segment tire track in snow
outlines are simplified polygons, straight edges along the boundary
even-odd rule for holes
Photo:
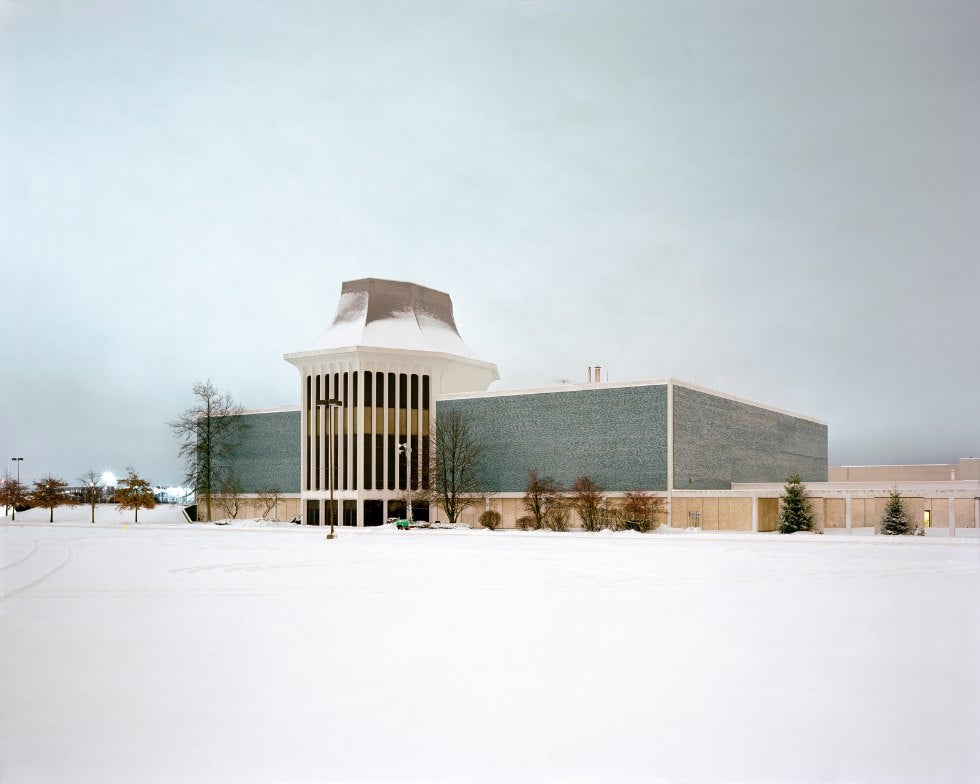
[[[19,566],[21,568],[12,574],[5,572],[0,583],[0,603],[19,595],[43,583],[62,569],[75,558],[75,549],[64,539],[47,539],[38,541],[37,545],[60,545],[60,549],[48,553],[51,548],[38,546],[27,556],[9,567]],[[19,583],[7,590],[6,585],[10,582]],[[37,575],[37,566],[47,570]],[[23,575],[18,575],[18,571],[23,572]],[[40,564],[35,563],[40,560]]]
[[[37,550],[39,541],[46,541],[44,540],[33,540],[31,549],[27,554],[16,560],[8,564],[0,566],[0,572],[13,567],[25,561],[33,555]]]

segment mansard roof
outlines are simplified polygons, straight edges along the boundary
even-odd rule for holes
[[[339,304],[331,326],[315,340],[296,353],[324,351],[355,347],[364,347],[444,353],[472,359],[478,359],[460,336],[454,318],[452,301],[449,294],[413,283],[372,278],[343,282]]]

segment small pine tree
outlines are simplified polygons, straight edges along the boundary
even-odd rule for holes
[[[889,500],[882,520],[881,529],[881,534],[898,535],[902,535],[910,533],[910,525],[903,504],[902,499],[896,488],[890,494]]]
[[[784,533],[793,533],[797,531],[808,531],[812,529],[813,521],[813,515],[809,499],[806,494],[806,490],[798,474],[794,474],[788,478],[781,501],[779,532]]]

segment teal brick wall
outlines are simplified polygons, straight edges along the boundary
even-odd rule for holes
[[[240,444],[228,467],[230,475],[234,477],[242,484],[244,492],[253,493],[274,485],[279,487],[283,493],[300,493],[300,465],[301,445],[300,440],[301,418],[300,411],[291,411],[245,414],[234,418],[243,424],[239,440]]]
[[[568,486],[580,475],[587,475],[609,491],[666,490],[667,424],[666,385],[630,387],[601,387],[583,390],[461,399],[437,400],[438,413],[458,410],[464,416],[477,440],[484,448],[480,469],[481,485],[487,492],[523,492],[527,484],[528,472],[533,469]]]
[[[675,385],[674,390],[674,485],[676,489],[729,489],[733,482],[783,482],[790,474],[799,473],[804,481],[827,482],[827,426],[802,418],[776,412]]]

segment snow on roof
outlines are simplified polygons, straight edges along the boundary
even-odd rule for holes
[[[454,318],[451,298],[448,294],[412,283],[371,278],[343,282],[339,304],[332,325],[314,341],[299,351],[304,352],[338,349],[357,346],[443,353],[477,359],[459,335]]]

